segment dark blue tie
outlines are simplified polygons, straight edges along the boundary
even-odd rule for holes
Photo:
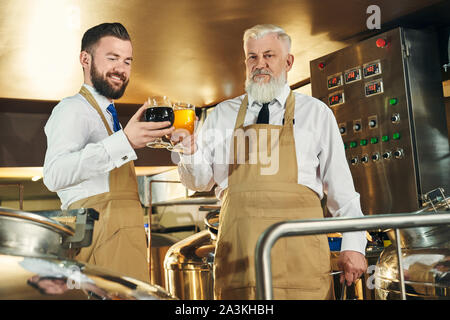
[[[114,104],[110,104],[107,109],[111,114],[113,118],[113,128],[114,132],[121,130],[120,124],[119,123],[118,116],[116,110],[114,106]]]
[[[260,124],[260,123],[264,124],[268,124],[269,122],[269,107],[268,109],[269,103],[263,103],[263,105],[258,115],[257,122],[255,123]]]

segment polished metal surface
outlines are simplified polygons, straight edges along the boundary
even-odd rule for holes
[[[94,220],[98,219],[98,213],[90,209],[84,209],[65,211],[46,211],[39,214],[0,208],[0,299],[71,299],[133,300],[140,299],[172,299],[174,298],[160,287],[111,273],[104,269],[69,260],[70,248],[77,248],[90,245],[92,238],[92,231]],[[59,219],[73,224],[76,230],[64,223],[60,223],[54,219]]]
[[[0,208],[0,252],[4,254],[42,257],[51,257],[55,258],[68,257],[69,249],[85,247],[90,246],[92,239],[94,222],[98,219],[98,213],[91,209],[84,209],[65,211],[44,211],[32,213],[5,208]]]
[[[158,285],[164,288],[166,287],[165,278],[164,260],[167,253],[171,246],[172,246],[180,240],[172,236],[160,233],[151,232],[150,267],[150,284]]]
[[[360,193],[362,210],[366,214],[409,212],[415,211],[421,208],[422,198],[427,191],[440,187],[446,190],[450,189],[450,155],[446,124],[436,35],[430,30],[414,30],[402,28],[397,28],[314,60],[310,62],[312,95],[325,102],[333,111],[340,129],[356,191]],[[378,39],[386,40],[387,45],[383,46],[376,45]],[[332,75],[340,75],[336,79],[336,84],[342,79],[340,85],[334,86]],[[353,70],[359,70],[359,77],[350,77]],[[372,74],[371,65],[379,73]],[[339,98],[338,93],[343,96],[341,104]],[[347,78],[354,81],[344,81],[347,74]],[[323,68],[319,67],[320,62],[324,64]],[[364,70],[370,71],[366,76]]]
[[[9,255],[0,253],[0,300],[86,300],[90,299],[101,300],[169,300],[175,299],[159,286],[151,285],[126,277],[109,272],[104,269],[68,260],[56,260],[48,258],[25,257]]]
[[[37,215],[30,213],[11,210],[0,208],[0,253],[12,255],[19,255],[39,257],[60,257],[66,255],[67,249],[62,247],[63,242],[75,233],[73,229],[56,221]]]
[[[172,295],[184,300],[214,300],[214,295],[213,291],[214,279],[212,269],[215,247],[215,240],[212,239],[212,234],[207,230],[203,230],[179,242],[170,248],[166,255],[164,262],[166,286],[166,288]]]
[[[333,218],[302,220],[295,220],[276,223],[265,230],[258,239],[255,251],[256,294],[258,299],[270,300],[273,299],[271,266],[271,250],[276,241],[281,237],[307,235],[322,234],[337,232],[348,232],[366,230],[371,230],[393,228],[393,229],[423,226],[430,226],[450,223],[450,213],[440,212],[436,214],[423,213],[415,215],[408,213],[391,214],[361,217],[359,218]],[[400,245],[396,250],[401,250]]]
[[[151,95],[167,95],[176,100],[188,101],[199,106],[209,105],[243,93],[244,83],[244,59],[242,47],[242,36],[245,29],[259,23],[272,23],[282,25],[293,38],[293,53],[296,59],[289,77],[290,85],[309,77],[309,64],[310,60],[341,48],[362,34],[378,32],[374,30],[368,30],[366,24],[368,2],[357,0],[348,0],[337,5],[333,0],[314,1],[310,0],[260,1],[220,0],[202,1],[180,0],[176,1],[154,0],[131,0],[126,2],[103,0],[90,1],[28,0],[2,0],[0,6],[0,57],[0,97],[25,99],[58,100],[77,92],[82,81],[82,73],[78,59],[82,34],[90,27],[103,22],[121,21],[128,29],[133,41],[133,68],[130,84],[125,95],[119,102],[142,103]],[[440,2],[440,0],[400,0],[394,1],[380,0],[375,3],[380,6],[383,24]]]
[[[402,253],[403,271],[405,279],[406,300],[443,299],[450,299],[450,248],[431,248],[429,249],[404,249]],[[398,277],[399,271],[397,254],[394,246],[389,246],[382,253],[376,266],[376,270],[374,275],[375,293],[375,298],[379,300],[398,300],[402,298]]]
[[[450,225],[441,225],[439,226],[427,226],[415,228],[407,228],[399,230],[399,240],[401,248],[430,248],[435,247],[444,248],[450,248]],[[450,212],[450,198],[445,198],[432,205],[431,204],[412,214],[417,214],[425,212],[432,214],[437,214],[436,211],[445,212]],[[389,229],[386,232],[392,243],[397,243],[397,238],[395,234],[395,230]]]

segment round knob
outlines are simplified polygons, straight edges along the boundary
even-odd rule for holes
[[[403,157],[403,150],[401,149],[396,149],[398,150],[394,151],[394,156],[397,160],[398,159]]]
[[[373,119],[369,121],[369,126],[372,128],[376,126],[376,120]]]
[[[357,157],[353,157],[351,160],[351,164],[354,165],[356,165],[358,162],[358,158]]]
[[[361,124],[359,123],[355,123],[354,125],[354,129],[355,131],[359,131],[361,128]]]
[[[398,123],[400,120],[400,115],[397,113],[396,113],[392,115],[391,120],[392,123]]]
[[[369,156],[365,155],[361,157],[361,162],[363,163],[367,163],[368,161],[368,157]]]
[[[346,132],[346,128],[344,127],[340,127],[339,130],[341,134],[344,134]]]
[[[383,157],[384,159],[388,159],[391,158],[391,152],[389,151],[385,151],[387,152],[383,153]]]
[[[376,153],[372,155],[372,161],[378,161],[379,159],[379,155],[380,154]]]

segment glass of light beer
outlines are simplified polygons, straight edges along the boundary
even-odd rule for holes
[[[169,121],[170,125],[166,128],[168,128],[173,125],[174,119],[174,112],[173,108],[172,103],[168,97],[164,96],[157,96],[155,97],[149,98],[149,106],[145,112],[144,116],[146,122],[160,122]],[[158,138],[153,141],[147,143],[147,147],[154,148],[167,148],[173,145],[168,141],[164,141],[163,138]]]
[[[194,134],[195,128],[195,123],[196,117],[195,110],[195,106],[189,103],[183,102],[178,102],[173,104],[174,116],[174,121],[173,126],[176,128],[172,136],[177,136],[181,140],[177,142],[181,142],[183,138]],[[183,152],[183,148],[180,143],[173,145],[174,142],[171,139],[172,146],[167,148],[171,151],[179,152]]]

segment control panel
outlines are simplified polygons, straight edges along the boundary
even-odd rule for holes
[[[413,212],[421,206],[421,195],[434,188],[449,186],[448,172],[450,164],[444,157],[448,151],[448,138],[440,135],[439,131],[447,132],[444,111],[440,79],[438,62],[435,67],[431,58],[437,54],[437,46],[433,49],[429,34],[398,28],[312,61],[310,62],[311,74],[312,95],[327,104],[333,111],[335,115],[356,189],[361,194],[361,205],[365,214],[372,214],[402,212]],[[443,143],[438,151],[436,145],[441,138]],[[412,51],[416,56],[410,57]],[[411,48],[412,43],[417,47]]]

